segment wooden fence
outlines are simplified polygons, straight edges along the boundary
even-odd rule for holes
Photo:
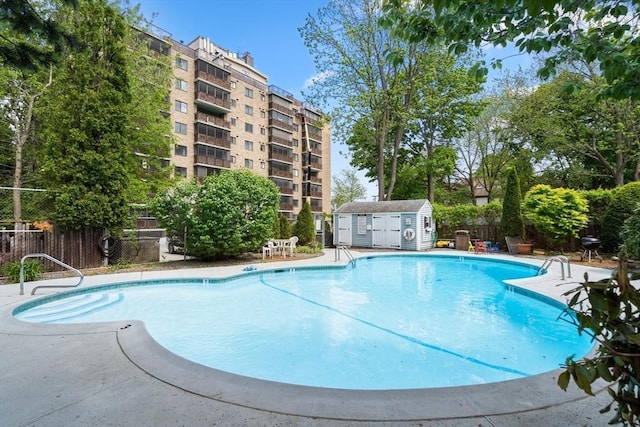
[[[31,230],[27,226],[25,230],[0,229],[0,263],[19,262],[26,254],[44,253],[78,269],[92,268],[101,266],[103,262],[103,256],[100,250],[99,244],[103,236],[103,231],[89,228],[76,231],[68,230],[60,230],[54,227],[51,231]],[[45,271],[59,271],[63,268],[54,263],[44,259],[38,259]]]

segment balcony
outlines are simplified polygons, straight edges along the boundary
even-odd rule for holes
[[[231,82],[227,80],[224,80],[216,76],[209,74],[204,71],[196,71],[195,76],[196,79],[201,79],[220,87],[226,89],[230,91],[231,89]]]
[[[292,147],[292,140],[288,140],[284,138],[276,136],[270,135],[268,139],[269,141],[275,143],[289,147]]]
[[[278,186],[279,193],[281,194],[292,195],[293,193],[293,189],[292,187],[288,187]]]
[[[229,160],[201,155],[195,155],[194,160],[195,164],[211,166],[223,168],[230,169],[231,165],[230,160]]]
[[[283,113],[292,117],[294,116],[294,113],[292,109],[277,103],[271,102],[269,102],[269,109],[273,109]]]
[[[322,162],[319,160],[314,160],[312,159],[310,163],[306,156],[303,156],[303,167],[308,168],[306,167],[311,167],[311,169],[320,170],[322,170]]]
[[[290,164],[294,163],[293,162],[293,157],[290,152],[287,156],[286,154],[270,152],[269,155],[269,159],[272,160],[276,160]]]
[[[293,211],[293,203],[280,203],[279,208],[280,211]]]
[[[307,132],[303,131],[303,137],[307,137],[307,135],[309,139],[317,141],[322,142],[322,133]],[[309,128],[311,128],[310,125]]]
[[[212,96],[207,94],[203,92],[195,92],[195,102],[198,106],[208,110],[220,113],[231,113],[230,105],[230,101]]]
[[[294,129],[293,125],[276,119],[269,119],[269,123],[268,121],[269,126],[272,126],[292,132],[294,131]]]
[[[201,112],[196,112],[196,121],[212,125],[229,130],[231,126],[230,122],[218,117],[214,116]]]
[[[322,202],[319,200],[311,199],[310,203],[312,212],[323,212],[322,206]]]
[[[293,179],[293,174],[292,170],[288,171],[269,167],[269,177],[278,177],[282,178]]]
[[[322,196],[323,198],[322,191],[313,191],[315,190],[307,191],[305,188],[303,191],[303,197],[322,198]]]
[[[305,177],[303,180],[303,182],[309,182],[317,184],[322,184],[322,179],[316,175],[313,174],[309,177]]]
[[[225,139],[208,136],[198,132],[195,136],[195,143],[203,143],[222,148],[230,149],[231,143],[229,139]]]

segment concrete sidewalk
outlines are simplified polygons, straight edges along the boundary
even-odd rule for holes
[[[33,298],[29,294],[33,287],[43,283],[27,284],[24,297],[19,295],[18,285],[0,285],[0,418],[2,426],[164,426],[173,425],[196,426],[371,426],[604,426],[612,415],[597,412],[611,400],[603,391],[590,398],[578,390],[561,391],[554,382],[558,371],[519,380],[487,385],[436,389],[369,392],[300,387],[255,380],[220,372],[182,359],[163,349],[149,336],[141,322],[116,322],[97,324],[42,325],[17,321],[11,314],[14,307]],[[174,277],[223,277],[242,273],[243,265],[213,268],[129,273],[86,277],[82,287],[124,281]],[[586,271],[593,278],[610,276],[607,270],[572,266],[572,279],[560,280],[559,264],[553,264],[548,275],[513,282],[513,284],[557,298],[570,286],[580,281]],[[336,265],[334,250],[327,250],[322,257],[301,261],[291,260],[255,265],[261,268],[283,268],[304,265]],[[453,256],[473,256],[462,252],[442,251]],[[539,265],[541,260],[517,259]],[[54,292],[43,288],[38,294]],[[47,282],[63,283],[64,279]]]

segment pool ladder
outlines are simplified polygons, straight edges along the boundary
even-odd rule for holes
[[[346,246],[338,246],[336,247],[335,256],[335,261],[339,261],[340,259],[340,255],[341,251],[344,251],[346,255],[349,259],[349,264],[352,264],[354,268],[356,265],[356,260]]]
[[[561,279],[564,280],[565,278],[565,273],[564,266],[566,262],[567,268],[567,274],[568,272],[567,278],[571,278],[570,262],[569,258],[563,255],[556,255],[548,258],[543,263],[538,270],[537,274],[539,275],[542,271],[550,267],[553,262],[556,261],[560,263],[561,271]]]
[[[24,263],[27,258],[44,258],[49,260],[61,266],[70,270],[79,275],[80,279],[78,283],[74,285],[44,285],[38,286],[33,288],[31,295],[35,295],[35,290],[42,288],[66,288],[75,287],[79,286],[82,282],[84,277],[82,273],[78,270],[47,254],[41,253],[37,253],[33,254],[29,254],[22,257],[20,264],[20,295],[24,295]]]

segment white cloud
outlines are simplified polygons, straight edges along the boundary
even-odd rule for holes
[[[303,85],[303,90],[308,88],[313,85],[326,79],[332,76],[334,72],[330,71],[323,71],[305,80],[304,84]]]

